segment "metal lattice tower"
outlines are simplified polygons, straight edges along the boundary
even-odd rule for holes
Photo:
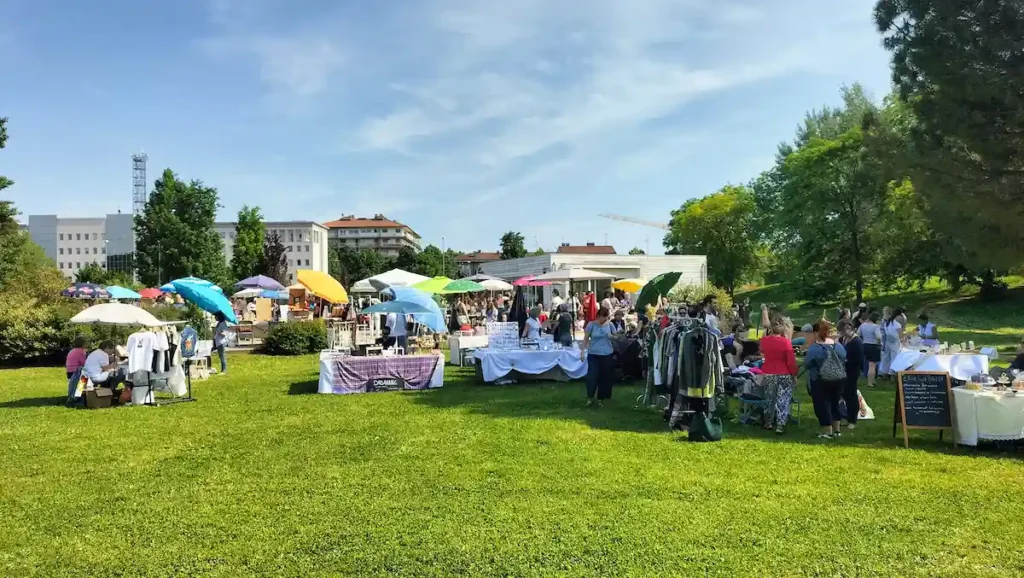
[[[141,152],[132,156],[133,204],[133,213],[137,215],[142,213],[148,198],[147,190],[146,165],[148,158],[145,153]]]

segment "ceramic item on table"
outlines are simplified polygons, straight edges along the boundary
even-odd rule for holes
[[[969,341],[968,344],[968,349],[972,351],[976,350],[975,349],[975,344],[973,341]]]

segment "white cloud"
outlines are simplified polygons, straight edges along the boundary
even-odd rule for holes
[[[303,23],[267,17],[265,6],[282,0],[212,0],[224,34],[211,44],[214,53],[246,54],[254,59],[267,90],[281,100],[330,102],[334,114],[324,113],[323,123],[336,128],[332,150],[344,163],[366,167],[345,189],[354,206],[372,212],[414,212],[437,206],[476,215],[482,205],[502,204],[502,219],[531,219],[540,231],[557,211],[532,211],[509,199],[531,200],[544,207],[568,202],[567,197],[627,187],[648,172],[658,172],[700,153],[698,139],[716,138],[715,127],[730,123],[728,118],[696,118],[690,110],[711,110],[709,103],[747,91],[748,96],[729,105],[764,117],[756,87],[784,78],[835,74],[835,70],[856,68],[854,56],[878,44],[870,23],[871,0],[849,0],[833,11],[823,11],[813,0],[798,0],[770,7],[754,0],[524,0],[497,3],[484,0],[420,0],[396,6],[374,4],[375,8],[325,13]],[[595,223],[585,220],[560,230],[581,231]]]

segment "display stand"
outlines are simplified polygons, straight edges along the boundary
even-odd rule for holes
[[[182,340],[180,352],[184,363],[184,368],[187,392],[185,397],[173,397],[169,399],[157,399],[151,388],[151,395],[155,406],[172,404],[182,402],[189,402],[196,401],[192,394],[192,383],[191,366],[192,360],[196,355],[199,341],[197,332],[192,326],[186,326],[181,333]]]

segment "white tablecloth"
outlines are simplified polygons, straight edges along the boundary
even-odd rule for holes
[[[1009,395],[999,392],[970,390],[959,387],[952,389],[956,422],[956,441],[961,444],[972,446],[977,445],[979,439],[988,440],[1011,440],[1024,439],[1024,393]]]
[[[544,373],[558,366],[572,379],[582,378],[586,375],[588,366],[586,360],[581,361],[578,348],[542,351],[528,350],[501,350],[479,349],[474,353],[476,359],[480,360],[484,381],[493,382],[509,374],[513,369],[522,373],[534,375]]]
[[[967,382],[973,374],[989,372],[989,359],[986,355],[974,354],[956,354],[950,355],[928,354],[915,350],[902,350],[892,363],[892,370],[897,372],[902,371],[932,371],[949,373],[952,378]]]
[[[451,336],[448,341],[450,352],[450,362],[454,365],[463,366],[463,356],[460,350],[467,349],[473,349],[486,348],[488,345],[488,338],[486,335],[478,336]]]

